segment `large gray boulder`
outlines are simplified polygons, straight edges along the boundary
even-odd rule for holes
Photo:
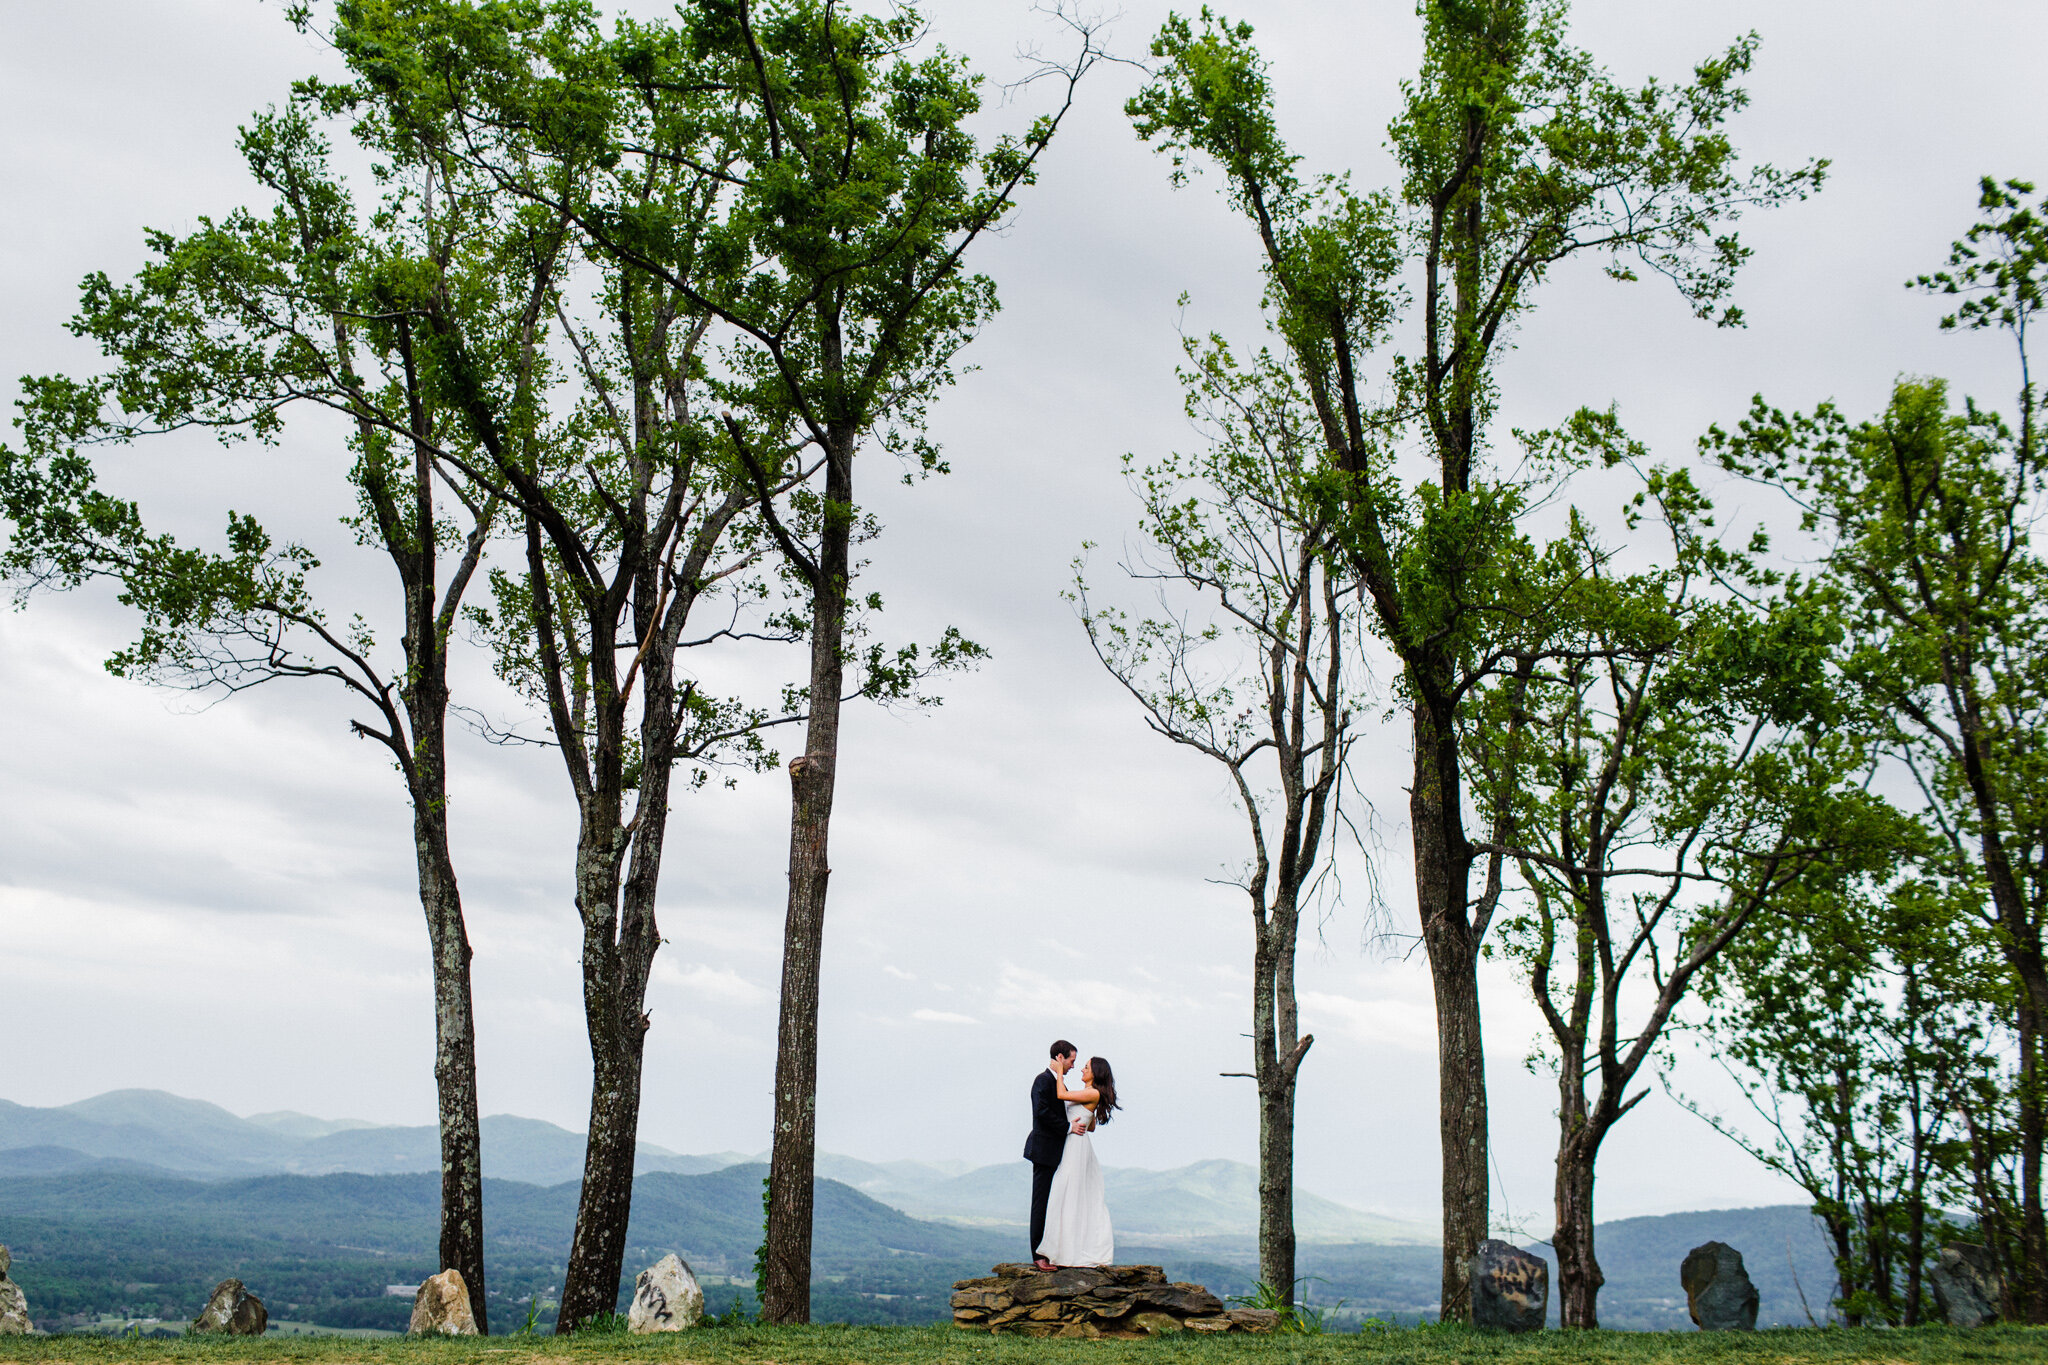
[[[1952,1326],[1975,1329],[1999,1321],[2002,1285],[1985,1246],[1963,1243],[1945,1244],[1929,1274],[1934,1300]]]
[[[697,1324],[703,1315],[704,1294],[690,1267],[675,1254],[671,1253],[638,1275],[628,1318],[629,1332],[640,1334],[685,1330]]]
[[[230,1278],[219,1283],[191,1327],[193,1333],[222,1333],[234,1335],[261,1336],[268,1330],[267,1310],[260,1300],[248,1291],[239,1279]]]
[[[1544,1326],[1547,1311],[1548,1265],[1542,1259],[1502,1241],[1490,1239],[1482,1242],[1469,1262],[1473,1326],[1520,1332],[1539,1330]]]
[[[1681,1264],[1681,1282],[1686,1292],[1690,1316],[1699,1329],[1754,1331],[1759,1310],[1759,1294],[1746,1272],[1740,1251],[1718,1241],[1711,1241],[1692,1250]]]
[[[458,1269],[449,1268],[422,1282],[417,1291],[408,1329],[411,1334],[424,1336],[443,1335],[455,1336],[479,1335],[466,1282]]]
[[[0,1336],[29,1334],[33,1328],[28,1315],[25,1295],[18,1284],[8,1279],[8,1272],[11,1267],[11,1254],[5,1244],[0,1244]]]

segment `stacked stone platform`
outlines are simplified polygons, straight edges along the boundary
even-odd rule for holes
[[[1168,1282],[1161,1267],[1140,1265],[1065,1268],[1043,1273],[1027,1262],[996,1265],[991,1276],[957,1282],[950,1300],[956,1328],[1040,1337],[1135,1339],[1184,1330],[1211,1333],[1267,1333],[1276,1327],[1280,1316],[1271,1310],[1231,1309],[1200,1284]]]

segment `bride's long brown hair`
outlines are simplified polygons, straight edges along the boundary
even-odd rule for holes
[[[1109,1121],[1111,1113],[1119,1107],[1116,1092],[1113,1072],[1105,1059],[1098,1056],[1090,1059],[1088,1064],[1091,1078],[1091,1085],[1098,1091],[1098,1100],[1094,1108],[1095,1121],[1098,1126]]]

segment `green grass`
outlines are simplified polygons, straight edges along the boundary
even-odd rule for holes
[[[1965,1332],[1940,1327],[1903,1330],[1777,1329],[1752,1334],[1547,1332],[1519,1337],[1438,1327],[1323,1336],[1201,1338],[1189,1333],[1140,1342],[1035,1340],[933,1328],[816,1326],[703,1330],[657,1337],[594,1335],[578,1338],[358,1339],[270,1336],[260,1340],[201,1338],[133,1342],[78,1336],[0,1338],[0,1361],[44,1365],[150,1365],[154,1362],[307,1362],[311,1365],[540,1365],[591,1360],[673,1362],[677,1365],[1083,1365],[1252,1365],[1466,1365],[1470,1362],[1616,1362],[1767,1362],[1778,1365],[1830,1362],[2039,1362],[2048,1359],[2048,1329],[2004,1327]]]

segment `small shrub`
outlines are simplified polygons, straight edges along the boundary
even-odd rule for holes
[[[1281,1316],[1276,1328],[1278,1334],[1323,1335],[1328,1329],[1328,1314],[1343,1306],[1344,1301],[1322,1308],[1310,1307],[1306,1301],[1306,1286],[1310,1281],[1310,1276],[1295,1282],[1302,1287],[1301,1302],[1290,1305],[1277,1287],[1262,1281],[1255,1283],[1250,1294],[1228,1297],[1228,1302],[1256,1309],[1276,1312]]]

